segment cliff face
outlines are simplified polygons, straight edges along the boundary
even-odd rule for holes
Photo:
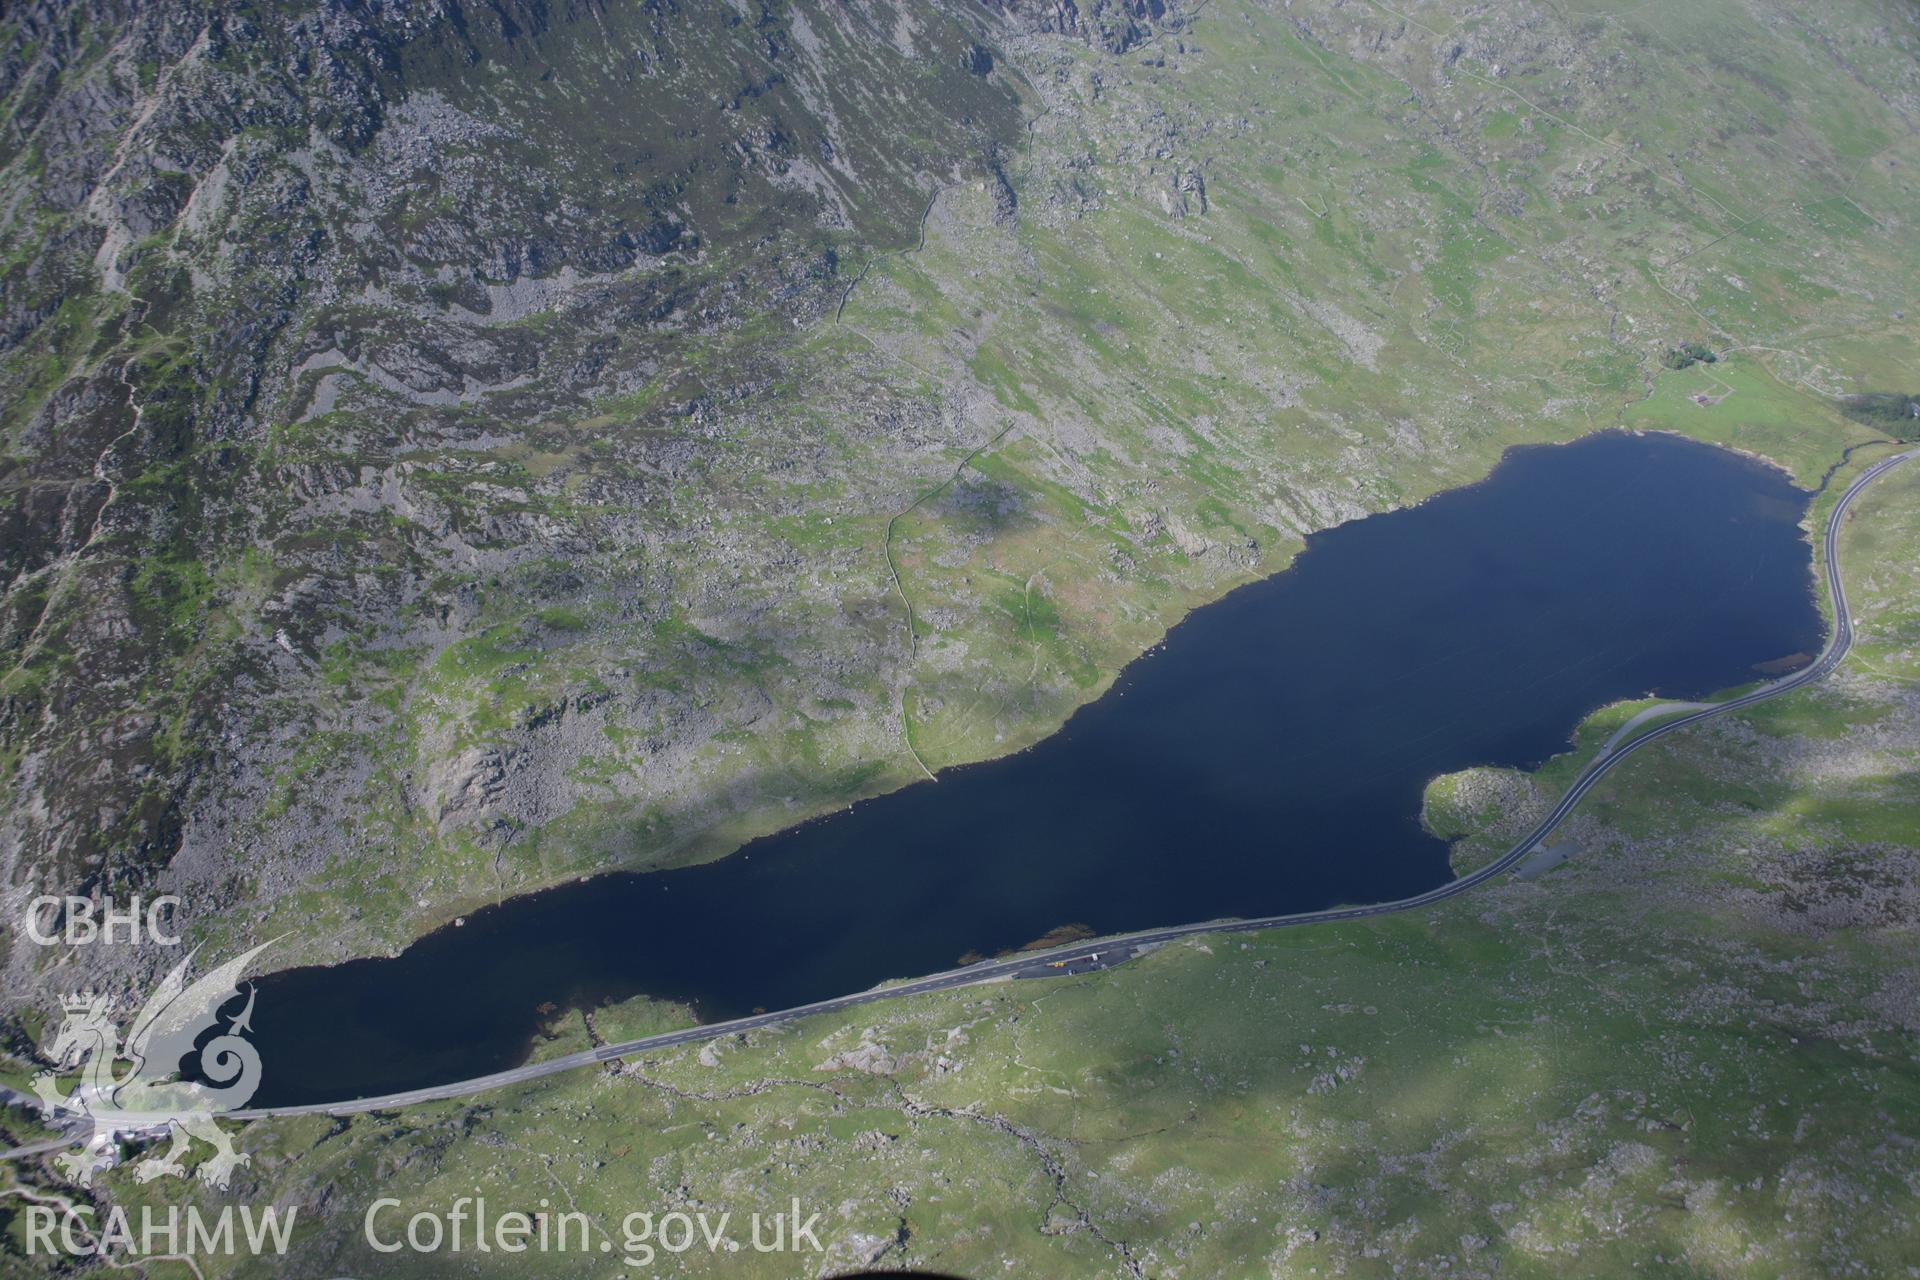
[[[1020,132],[1018,87],[986,52],[1004,25],[967,4],[468,3],[42,3],[0,22],[0,312],[0,649],[8,672],[0,689],[0,870],[12,896],[167,885],[215,904],[301,880],[365,837],[320,787],[289,807],[282,784],[316,769],[315,733],[341,747],[335,762],[361,781],[378,772],[368,753],[417,728],[339,679],[346,646],[427,661],[484,629],[483,585],[570,549],[625,554],[686,517],[659,511],[651,487],[698,451],[663,439],[647,415],[698,422],[727,385],[663,386],[663,350],[737,345],[747,370],[759,339],[742,327],[817,318],[847,286],[841,268],[907,238],[934,185],[978,171]],[[615,396],[635,410],[564,469],[591,513],[524,472],[478,501],[456,475],[559,446],[550,432]],[[393,783],[402,826],[420,809],[456,811],[476,785],[451,740],[407,757],[457,797],[424,797]],[[559,610],[588,588],[570,569],[527,589]]]
[[[1028,32],[1069,35],[1089,41],[1111,53],[1124,53],[1159,31],[1177,31],[1184,27],[1191,5],[1183,6],[1179,0],[1028,0],[982,0],[987,6],[998,10]]]

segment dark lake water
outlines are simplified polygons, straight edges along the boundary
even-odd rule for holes
[[[1607,434],[1564,445],[1514,450],[1486,483],[1316,534],[1290,569],[1195,612],[1054,736],[1021,755],[960,769],[751,845],[724,861],[656,874],[616,874],[512,901],[421,940],[397,958],[275,974],[260,983],[254,1034],[266,1070],[256,1105],[345,1099],[474,1076],[523,1061],[546,1001],[563,1007],[641,993],[694,1001],[705,1019],[783,1007],[953,966],[962,954],[1016,947],[1068,922],[1104,932],[1398,898],[1448,880],[1447,849],[1417,822],[1428,779],[1473,764],[1535,765],[1565,746],[1578,720],[1602,703],[1640,694],[1693,697],[1759,678],[1756,665],[1818,650],[1823,634],[1800,520],[1808,497],[1777,472],[1742,457],[1669,437]]]

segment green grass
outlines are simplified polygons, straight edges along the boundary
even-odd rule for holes
[[[916,244],[927,182],[852,182],[851,227],[775,232],[776,183],[709,158],[727,123],[812,120],[797,79],[720,110],[794,15],[722,27],[713,48],[658,79],[580,51],[654,48],[647,15],[560,22],[511,46],[493,27],[472,33],[481,72],[411,44],[407,72],[469,113],[515,126],[474,155],[498,173],[540,163],[557,197],[477,211],[500,237],[541,234],[568,208],[642,218],[657,195],[636,148],[677,178],[706,255],[607,287],[615,303],[686,289],[678,321],[551,313],[500,330],[557,369],[610,332],[622,395],[545,384],[444,410],[379,396],[298,425],[263,402],[259,442],[175,438],[213,400],[233,392],[209,339],[228,302],[185,303],[186,268],[218,267],[193,241],[147,243],[145,329],[77,284],[52,321],[0,361],[6,452],[26,465],[69,445],[83,479],[103,441],[30,437],[24,424],[73,368],[144,351],[136,375],[158,399],[122,498],[186,532],[126,582],[141,602],[142,704],[179,760],[243,637],[266,651],[283,620],[319,661],[256,709],[262,740],[289,741],[240,846],[266,864],[327,823],[365,838],[296,888],[235,855],[242,906],[207,941],[291,927],[303,959],[385,948],[496,897],[613,866],[672,866],[919,776],[894,719],[935,766],[1012,751],[1049,732],[1188,610],[1288,561],[1311,530],[1482,478],[1508,446],[1614,426],[1674,431],[1767,457],[1809,485],[1875,428],[1838,412],[1839,396],[1910,388],[1920,258],[1908,181],[1920,152],[1885,88],[1910,73],[1906,16],[1853,0],[1793,19],[1739,0],[1546,12],[1520,36],[1502,11],[1220,1],[1146,65],[1065,39],[1038,41],[1048,113],[1012,75],[979,86],[957,68],[972,22],[936,22],[907,82],[874,71],[824,85],[855,172],[910,143],[961,167]],[[1464,1272],[1545,1273],[1898,1274],[1913,1213],[1910,1149],[1881,1139],[1916,1109],[1898,1014],[1902,945],[1858,924],[1829,930],[1824,857],[1845,889],[1913,846],[1902,687],[1918,676],[1910,481],[1870,493],[1848,533],[1863,634],[1840,685],[1772,703],[1732,727],[1675,734],[1609,777],[1574,823],[1582,854],[1552,876],[1404,921],[1178,948],[1086,983],[930,999],[875,1015],[876,1034],[919,1059],[888,1079],[813,1069],[862,1029],[827,1023],[649,1063],[675,1091],[591,1076],[401,1118],[255,1129],[263,1187],[348,1205],[378,1185],[423,1202],[487,1176],[572,1190],[608,1212],[685,1185],[713,1203],[831,1195],[839,1231],[908,1242],[888,1258],[980,1274],[1110,1272],[1124,1240],[1153,1274]],[[422,787],[467,748],[545,742],[523,721],[590,691],[619,700],[542,827],[511,806],[442,831]],[[80,687],[75,645],[100,578],[58,595],[37,662],[0,676],[24,723]],[[307,509],[308,466],[392,473],[408,511]],[[418,315],[361,302],[295,319],[302,351],[335,325],[378,349],[417,337]],[[840,255],[815,311],[762,308],[784,267],[829,245]],[[1009,423],[1007,434],[894,530],[919,642],[911,646],[883,547],[887,523]],[[1020,196],[1017,227],[1000,228],[968,158],[991,135]],[[1473,854],[1500,813],[1440,795],[1431,819]],[[302,1245],[315,1273],[370,1271],[347,1226]],[[279,156],[306,132],[253,130],[263,188],[308,177]],[[1631,708],[1601,714],[1538,781],[1556,787]],[[863,70],[895,37],[838,26],[820,37]],[[1171,219],[1160,197],[1187,167],[1204,176],[1210,208]],[[193,523],[237,489],[264,509],[196,542]],[[56,226],[24,213],[0,265],[12,272]],[[228,229],[233,244],[303,233],[280,213]],[[910,120],[855,99],[888,82],[912,87]],[[1725,358],[1669,373],[1659,356],[1694,339]],[[665,1026],[677,1013],[637,1005],[596,1016]],[[89,733],[130,711],[118,693],[85,713]],[[420,599],[370,627],[355,602]],[[30,581],[9,599],[28,618],[54,595]],[[697,97],[694,128],[654,127]],[[876,254],[836,324],[839,290]],[[6,175],[37,190],[37,153]],[[585,1039],[564,1023],[544,1053]],[[1218,544],[1189,555],[1176,528]]]
[[[843,1266],[892,1240],[887,1261],[961,1274],[1105,1275],[1133,1263],[1149,1273],[1385,1276],[1465,1271],[1558,1276],[1899,1274],[1920,1262],[1909,1225],[1920,1208],[1920,1079],[1901,991],[1915,969],[1901,891],[1920,858],[1912,753],[1878,776],[1806,711],[1835,699],[1869,714],[1902,694],[1848,664],[1837,686],[1799,690],[1729,724],[1676,733],[1622,765],[1573,821],[1581,852],[1540,883],[1500,883],[1433,909],[1385,919],[1182,941],[1103,975],[920,997],[648,1056],[617,1073],[586,1072],[403,1114],[253,1125],[250,1192],[350,1226],[376,1194],[441,1209],[477,1185],[561,1197],[611,1230],[631,1208],[685,1204],[742,1215],[800,1202],[826,1210],[823,1240]],[[1870,490],[1842,548],[1868,643],[1910,651],[1920,634],[1911,581],[1920,569],[1920,471],[1905,471]],[[1463,791],[1459,775],[1429,790],[1428,823],[1474,840],[1509,815]],[[641,999],[592,1011],[603,1041],[682,1025],[686,1011]],[[372,1266],[355,1230],[304,1235],[298,1261],[329,1273]],[[1598,712],[1538,781],[1550,789],[1643,704]],[[676,1263],[685,1275],[792,1275],[794,1260],[691,1252]],[[587,1026],[577,1013],[557,1017],[535,1051],[542,1057],[587,1047]],[[180,1183],[140,1188],[116,1173],[113,1193],[127,1203],[203,1198]],[[437,1275],[438,1261],[403,1254],[378,1259],[383,1275]],[[543,1258],[543,1275],[601,1274],[601,1257]],[[835,1065],[866,1044],[894,1061],[879,1073]],[[513,1274],[507,1259],[467,1257],[479,1274]],[[267,1274],[265,1265],[217,1263],[215,1274]]]
[[[623,1074],[584,1072],[475,1099],[346,1122],[304,1120],[251,1127],[251,1193],[351,1226],[377,1194],[429,1209],[480,1186],[562,1196],[612,1231],[632,1208],[690,1201],[738,1215],[801,1202],[828,1207],[828,1247],[897,1241],[891,1260],[965,1274],[1107,1275],[1131,1257],[1148,1272],[1381,1275],[1476,1266],[1502,1273],[1610,1276],[1637,1270],[1734,1276],[1897,1274],[1917,1261],[1911,1238],[1920,1083],[1899,1006],[1886,998],[1914,965],[1897,912],[1901,858],[1920,857],[1911,759],[1877,780],[1808,712],[1838,698],[1860,716],[1900,695],[1847,666],[1838,690],[1805,689],[1740,717],[1765,732],[1694,728],[1635,755],[1574,819],[1582,852],[1538,885],[1510,883],[1407,917],[1181,942],[1106,975],[929,996],[650,1056]],[[1867,493],[1842,549],[1868,644],[1899,652],[1920,640],[1911,587],[1920,543],[1920,472],[1896,472]],[[684,1025],[685,1010],[642,1000],[594,1009],[593,1031],[605,1041]],[[1460,803],[1457,778],[1434,784],[1429,825],[1470,838],[1505,819],[1497,805]],[[302,1235],[297,1260],[323,1272],[370,1268],[355,1230]],[[1598,712],[1539,780],[1551,788],[1643,704]],[[685,1274],[791,1274],[792,1260],[691,1254],[679,1263]],[[1807,894],[1836,893],[1859,909],[1852,923],[1775,923],[1819,907]],[[117,1199],[174,1203],[200,1194],[177,1182],[142,1187],[114,1174]],[[578,1013],[555,1017],[537,1056],[587,1047]],[[830,1065],[866,1042],[896,1059],[882,1075]],[[436,1275],[434,1259],[380,1257],[381,1275]],[[543,1274],[599,1274],[600,1257],[543,1259]],[[471,1256],[480,1274],[510,1274],[508,1260]],[[226,1262],[214,1274],[267,1274],[265,1265]]]

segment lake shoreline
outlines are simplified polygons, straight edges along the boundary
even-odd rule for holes
[[[1583,717],[1671,667],[1672,692],[1710,693],[1755,662],[1811,643],[1820,619],[1803,584],[1814,564],[1802,525],[1810,496],[1774,470],[1682,438],[1607,431],[1566,445],[1513,447],[1487,479],[1415,505],[1317,532],[1285,571],[1239,587],[1186,617],[1117,677],[1106,695],[1079,708],[1055,734],[1015,754],[943,771],[939,786],[901,788],[745,845],[738,855],[669,871],[617,872],[511,899],[423,937],[398,958],[285,970],[262,981],[263,996],[330,1010],[326,1022],[412,1024],[402,1008],[354,1013],[351,987],[434,992],[436,971],[461,984],[488,977],[500,1005],[575,1007],[644,993],[721,1017],[943,968],[968,949],[991,954],[1074,920],[1100,932],[1403,897],[1446,880],[1445,842],[1413,829],[1384,796],[1419,790],[1448,760],[1534,766],[1561,750]],[[447,1039],[494,1046],[495,1061],[525,1055],[535,1028],[518,1013],[478,1007]],[[1698,615],[1657,661],[1642,651],[1671,619],[1649,599],[1662,591]],[[1684,580],[1657,565],[1665,545],[1707,546]],[[1203,829],[1188,875],[1176,874],[1160,853]],[[1730,623],[1698,602],[1716,588],[1744,613]],[[1275,725],[1307,725],[1334,737],[1306,749]],[[1321,693],[1292,675],[1338,672],[1343,691]],[[1179,802],[1151,795],[1206,761]],[[1348,613],[1353,635],[1301,623]],[[1443,729],[1460,737],[1439,757],[1429,741]],[[1592,599],[1608,573],[1618,598]],[[1412,678],[1439,659],[1444,679]],[[1705,565],[1715,554],[1746,576]],[[1721,641],[1747,660],[1729,667]],[[1563,492],[1538,491],[1538,471]],[[1529,543],[1560,538],[1551,555]],[[1478,592],[1488,607],[1458,608]]]

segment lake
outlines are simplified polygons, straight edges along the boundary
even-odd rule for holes
[[[610,875],[513,900],[420,940],[398,957],[273,974],[260,982],[254,1029],[265,1072],[255,1106],[338,1100],[470,1077],[523,1062],[547,1004],[574,1007],[641,994],[692,1002],[708,1020],[797,1004],[954,966],[962,955],[1017,947],[1067,923],[1106,932],[1401,898],[1450,879],[1446,846],[1419,826],[1422,791],[1430,777],[1479,763],[1532,767],[1563,748],[1581,717],[1604,703],[1649,693],[1688,699],[1761,678],[1761,666],[1819,650],[1824,635],[1802,520],[1809,495],[1764,464],[1674,437],[1604,433],[1564,445],[1513,449],[1486,482],[1313,535],[1291,568],[1196,611],[1053,736],[1022,754],[964,768],[756,842],[722,861],[663,873]]]

